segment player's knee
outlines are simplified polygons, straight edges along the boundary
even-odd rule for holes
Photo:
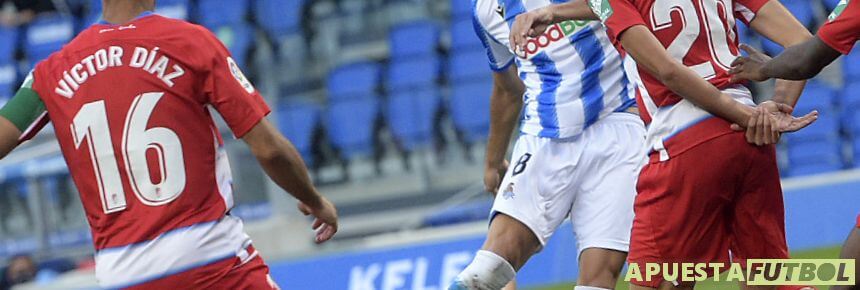
[[[508,262],[499,256],[491,252],[480,250],[476,255],[474,259],[456,278],[454,282],[449,288],[449,290],[497,290],[501,289],[513,279],[515,275],[515,270]]]

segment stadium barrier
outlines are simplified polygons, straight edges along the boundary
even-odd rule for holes
[[[285,289],[350,290],[385,290],[402,289],[425,290],[445,290],[455,276],[471,261],[474,253],[481,245],[484,239],[485,227],[477,227],[473,233],[422,243],[380,247],[288,261],[271,263],[272,277]],[[860,171],[849,171],[832,174],[790,179],[785,182],[786,226],[788,243],[792,250],[804,250],[837,245],[842,243],[860,211],[860,193],[855,189],[860,188]],[[517,276],[518,284],[524,287],[562,283],[574,281],[578,272],[576,244],[570,223],[565,223],[552,238],[545,249],[529,261]]]

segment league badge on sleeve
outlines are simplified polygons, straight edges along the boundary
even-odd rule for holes
[[[254,93],[255,89],[245,76],[232,57],[228,57],[227,62],[229,66],[230,72],[239,83],[249,94]]]

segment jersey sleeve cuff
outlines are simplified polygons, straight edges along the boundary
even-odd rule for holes
[[[236,139],[240,139],[258,124],[262,120],[271,113],[271,109],[267,108],[262,113],[251,117],[246,118],[244,121],[234,126],[231,126],[231,129]]]
[[[829,33],[822,29],[816,36],[826,45],[832,49],[835,50],[844,55],[847,55],[851,51],[853,47],[853,43],[847,46],[840,45],[835,41],[831,37]]]

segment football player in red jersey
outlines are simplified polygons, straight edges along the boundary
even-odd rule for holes
[[[788,258],[784,227],[784,209],[774,147],[780,133],[799,129],[811,123],[818,114],[814,112],[802,118],[790,118],[791,109],[802,91],[804,82],[779,81],[773,101],[761,103],[755,110],[749,90],[741,84],[733,82],[728,72],[731,64],[739,55],[735,18],[739,18],[760,33],[786,47],[808,40],[812,35],[776,0],[592,0],[587,3],[592,12],[590,16],[583,0],[553,6],[518,20],[511,37],[516,49],[521,49],[524,39],[542,31],[547,23],[564,20],[598,18],[606,25],[610,35],[638,64],[627,73],[634,79],[642,79],[639,100],[643,119],[648,123],[649,163],[640,174],[628,262],[636,264],[674,262],[728,262],[730,257],[738,262],[748,258]],[[692,289],[696,283],[688,281],[664,281],[659,273],[644,280],[633,280],[631,289]],[[747,135],[731,130],[731,123],[748,125]]]
[[[315,217],[316,242],[321,243],[331,238],[337,230],[336,208],[314,188],[299,154],[265,117],[271,111],[258,92],[245,77],[225,47],[206,28],[153,14],[155,0],[103,0],[103,21],[87,28],[61,50],[36,65],[19,91],[0,111],[0,156],[4,156],[50,121],[83,203],[94,240],[97,281],[103,288],[160,289],[276,289],[268,268],[245,233],[241,220],[229,214],[233,204],[231,172],[220,134],[210,114],[210,108],[220,113],[236,137],[245,141],[265,171],[274,182],[298,199],[300,211]]]
[[[828,18],[827,22],[821,27],[815,37],[797,45],[788,48],[773,59],[750,46],[744,45],[740,46],[750,54],[746,57],[740,57],[734,62],[731,71],[735,80],[740,81],[746,80],[761,81],[773,78],[799,80],[812,78],[822,71],[822,69],[834,61],[841,55],[849,53],[860,38],[860,5],[859,1],[842,0]],[[843,247],[840,257],[847,259],[855,259],[860,265],[860,215],[858,215],[856,225],[851,231]],[[858,289],[858,286],[834,286],[833,290]],[[855,278],[860,273],[856,271]]]

